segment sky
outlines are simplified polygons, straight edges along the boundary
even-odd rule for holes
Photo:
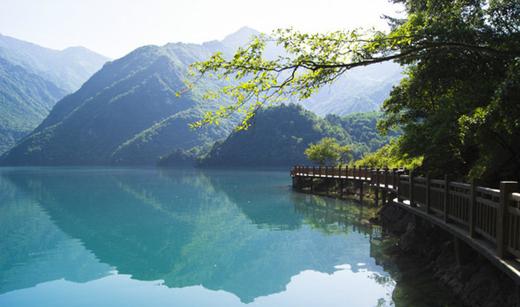
[[[387,29],[386,22],[380,18],[384,14],[396,16],[401,7],[390,3],[386,0],[259,0],[255,1],[243,0],[0,0],[0,34],[12,37],[52,49],[59,50],[74,46],[81,46],[114,59],[119,58],[139,47],[146,45],[163,45],[171,42],[200,43],[213,40],[220,40],[245,26],[268,34],[277,29],[292,27],[296,30],[312,33],[375,27],[382,30]]]

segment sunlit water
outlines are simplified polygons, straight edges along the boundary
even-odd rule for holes
[[[134,168],[2,168],[0,172],[0,306],[199,306],[358,306],[413,306],[405,302],[396,303],[392,297],[397,281],[371,256],[384,239],[380,229],[367,223],[361,205],[349,207],[343,202],[292,192],[288,170],[213,170]],[[431,301],[424,305],[437,306],[437,302]]]

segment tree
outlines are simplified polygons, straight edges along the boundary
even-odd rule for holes
[[[232,58],[226,59],[222,53],[216,53],[208,61],[196,63],[192,66],[194,80],[190,86],[194,86],[199,78],[211,75],[219,79],[234,78],[237,83],[209,93],[207,97],[230,95],[236,104],[206,114],[205,118],[192,125],[198,127],[232,115],[236,112],[246,112],[246,117],[240,128],[247,128],[247,121],[261,105],[276,103],[291,96],[301,99],[309,97],[321,87],[333,82],[352,68],[393,60],[408,67],[407,76],[391,93],[391,98],[385,102],[383,109],[387,117],[379,126],[383,133],[400,126],[404,132],[399,143],[399,150],[411,157],[424,156],[424,170],[437,174],[449,172],[462,177],[480,168],[490,177],[501,178],[500,169],[513,169],[513,178],[520,179],[520,164],[515,162],[520,153],[515,137],[519,135],[517,94],[519,90],[518,74],[520,51],[520,0],[507,1],[501,0],[391,0],[405,5],[407,17],[403,19],[387,17],[391,28],[390,32],[352,30],[321,34],[305,34],[290,29],[277,31],[270,36],[262,35],[253,38],[248,46],[238,49]],[[262,54],[269,42],[284,48],[286,53],[275,59],[265,59]],[[509,165],[496,166],[486,162],[503,155]]]
[[[355,162],[355,165],[361,167],[366,166],[377,167],[400,168],[406,168],[410,170],[414,170],[418,168],[422,163],[422,158],[408,158],[407,156],[403,156],[398,153],[398,147],[396,143],[387,144],[376,151],[365,154],[361,159]]]
[[[414,61],[399,61],[408,64],[407,76],[391,93],[391,98],[385,101],[383,108],[388,117],[380,123],[379,127],[384,132],[393,127],[403,127],[404,133],[399,143],[399,152],[414,157],[424,156],[423,171],[437,175],[451,173],[462,179],[469,177],[480,177],[490,183],[506,179],[520,179],[520,165],[517,158],[520,154],[520,148],[517,144],[520,128],[515,123],[519,100],[504,93],[518,92],[519,84],[512,82],[513,76],[518,70],[518,54],[520,50],[520,3],[516,1],[441,1],[437,3],[422,1],[414,1],[415,5],[409,7],[409,14],[423,17],[427,22],[421,23],[421,31],[430,37],[438,36],[437,40],[441,40],[466,47],[459,50],[450,48],[447,52],[426,52]],[[509,88],[504,92],[503,87]]]
[[[306,149],[304,153],[308,159],[316,164],[321,166],[332,165],[332,166],[339,165],[343,165],[348,163],[352,156],[349,152],[353,149],[347,145],[343,146],[339,145],[334,138],[327,138],[327,137],[320,140],[316,145],[312,143],[309,144],[310,147]]]

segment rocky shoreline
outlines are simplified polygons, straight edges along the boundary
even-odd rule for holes
[[[379,224],[392,233],[399,236],[399,241],[390,252],[394,254],[395,262],[404,262],[422,260],[425,266],[438,280],[442,285],[452,292],[453,296],[459,299],[464,306],[479,307],[490,307],[519,306],[519,301],[516,283],[494,266],[485,258],[479,255],[476,251],[470,250],[463,264],[458,264],[455,253],[453,237],[444,231],[428,223],[414,223],[412,214],[391,204],[385,204],[379,212],[379,216],[371,222]]]
[[[387,231],[398,237],[398,242],[384,251],[386,257],[393,258],[387,262],[399,266],[400,264],[424,267],[433,274],[442,287],[449,291],[451,296],[457,298],[464,306],[473,307],[499,307],[520,306],[520,288],[514,281],[471,248],[469,248],[463,263],[459,264],[455,254],[455,240],[449,233],[427,222],[415,223],[412,214],[394,205],[387,203],[379,210],[377,218],[370,219],[372,223],[382,226]],[[360,192],[367,199],[373,199],[375,195],[368,188],[360,189],[352,184],[344,185],[342,192],[335,181],[318,180],[312,183],[312,187],[304,190],[313,194],[342,198],[346,195],[361,197]]]

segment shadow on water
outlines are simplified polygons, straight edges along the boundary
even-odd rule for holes
[[[379,301],[380,306],[438,306],[419,303],[410,293],[417,293],[417,278],[427,274],[413,274],[413,282],[391,252],[396,241],[381,228],[372,226],[367,220],[378,212],[376,207],[292,192],[288,172],[257,171],[253,180],[251,171],[127,168],[23,168],[0,170],[0,266],[0,294],[31,287],[45,282],[62,279],[83,284],[116,273],[130,275],[134,280],[151,281],[163,280],[162,285],[172,288],[183,288],[201,285],[208,290],[232,292],[244,303],[250,303],[261,297],[283,292],[295,276],[311,271],[333,275],[341,264],[353,272],[369,272],[374,282],[388,288],[394,288],[393,299],[383,296]],[[421,279],[420,288],[428,286],[432,299],[438,295],[433,284]],[[457,306],[443,301],[443,306]]]
[[[391,299],[381,298],[376,306],[413,306],[418,307],[453,306],[462,306],[461,302],[451,296],[448,289],[440,285],[436,279],[426,268],[428,264],[426,260],[420,258],[403,256],[397,245],[400,239],[380,226],[371,224],[370,220],[376,217],[380,208],[373,200],[360,200],[356,198],[345,200],[314,195],[302,192],[294,192],[292,198],[296,211],[302,213],[318,227],[323,227],[325,233],[330,233],[330,227],[336,229],[347,224],[353,225],[352,229],[369,234],[370,238],[370,257],[374,258],[377,265],[381,265],[390,276],[373,275],[374,280],[382,284],[394,283],[394,288]]]

